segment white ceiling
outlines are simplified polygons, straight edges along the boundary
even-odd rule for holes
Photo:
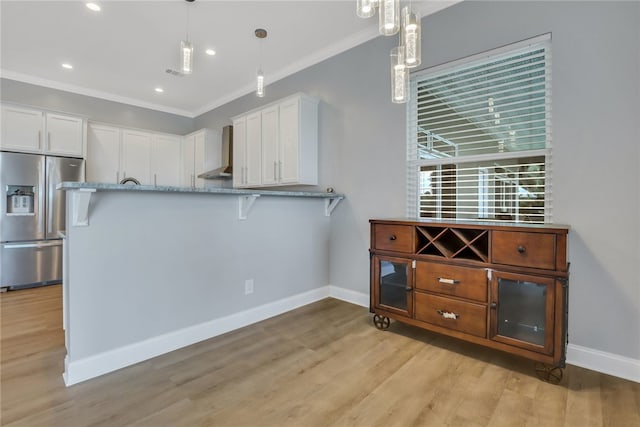
[[[377,18],[359,19],[355,12],[356,0],[234,1],[200,0],[190,3],[183,0],[145,1],[96,1],[103,9],[94,13],[86,7],[84,1],[20,1],[2,0],[0,4],[1,24],[1,77],[121,102],[190,117],[196,116],[255,90],[255,73],[261,62],[267,85],[275,81],[377,36]],[[195,48],[194,73],[187,76],[172,76],[166,69],[178,69],[179,47],[187,32],[187,7],[189,11],[188,35]],[[424,16],[449,6],[457,1],[416,1],[411,5]],[[269,37],[261,41],[254,36],[255,28],[266,28]],[[73,63],[73,71],[61,68],[63,62]],[[217,55],[209,56],[203,52],[208,48],[216,49]],[[164,93],[154,92],[156,87],[163,87]]]

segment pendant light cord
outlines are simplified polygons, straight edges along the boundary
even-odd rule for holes
[[[189,28],[190,14],[190,10],[188,2],[187,4],[186,23],[186,41],[189,42]]]

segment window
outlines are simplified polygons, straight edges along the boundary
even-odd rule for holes
[[[458,61],[427,69],[411,75],[411,100],[408,106],[408,161],[408,216],[422,218],[540,223],[551,221],[551,67],[550,36],[546,35]]]

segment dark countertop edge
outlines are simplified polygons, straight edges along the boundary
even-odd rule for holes
[[[209,194],[218,195],[257,196],[294,197],[330,199],[345,198],[343,194],[325,192],[285,191],[250,189],[218,188],[216,187],[198,188],[167,186],[140,185],[79,182],[70,182],[66,181],[58,184],[57,189],[66,190],[92,189],[98,191],[151,192],[174,193]]]

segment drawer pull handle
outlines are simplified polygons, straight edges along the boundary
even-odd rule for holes
[[[492,302],[490,305],[490,309],[494,310],[497,309],[497,304],[496,302]]]
[[[390,241],[394,241],[398,238],[394,235],[390,235],[389,238]]]
[[[521,254],[525,253],[526,252],[526,248],[523,246],[518,246],[517,251]]]
[[[451,312],[449,312],[441,310],[436,310],[439,315],[446,319],[450,319],[457,320],[460,316],[461,315]]]
[[[443,278],[441,277],[437,279],[440,283],[447,284],[456,285],[460,283],[460,281],[459,280]]]

